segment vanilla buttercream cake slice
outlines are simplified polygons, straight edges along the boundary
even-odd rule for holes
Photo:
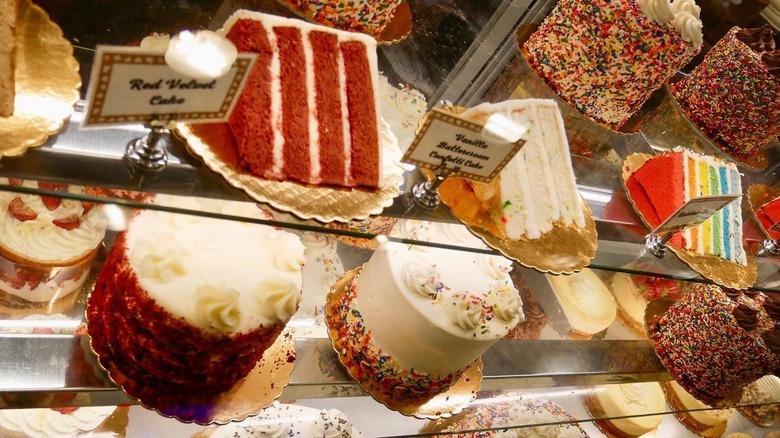
[[[475,193],[500,229],[511,240],[527,239],[534,240],[551,231],[555,225],[584,227],[585,219],[570,159],[568,144],[561,115],[555,101],[539,99],[510,100],[495,104],[484,103],[462,113],[461,117],[477,122],[485,122],[491,114],[499,113],[519,124],[526,124],[530,127],[523,138],[526,142],[522,148],[490,184],[473,183]]]

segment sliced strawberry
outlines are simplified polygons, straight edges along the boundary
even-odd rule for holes
[[[77,410],[79,408],[73,407],[57,407],[53,408],[50,408],[63,414],[69,414]]]
[[[9,178],[9,184],[13,186],[21,186],[23,182],[23,180],[18,178]]]
[[[82,206],[83,210],[83,214],[85,214],[89,212],[94,206],[95,204],[91,202],[85,201],[81,201]]]
[[[42,182],[38,182],[38,187],[43,190],[60,191],[67,191],[68,186],[69,185],[60,183]]]
[[[10,203],[8,207],[9,212],[19,221],[24,221],[33,220],[37,218],[37,213],[27,206],[24,202],[20,197],[15,197]]]
[[[42,201],[44,205],[47,209],[51,211],[56,209],[61,203],[61,198],[46,196],[41,196]]]
[[[71,216],[61,219],[56,219],[52,221],[53,224],[63,229],[68,230],[72,230],[79,227],[80,223],[79,217],[75,216]]]

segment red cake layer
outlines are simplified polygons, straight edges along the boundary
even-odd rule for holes
[[[239,98],[229,120],[229,125],[235,138],[239,157],[239,165],[257,175],[267,177],[279,177],[272,174],[274,134],[271,117],[271,62],[273,55],[273,48],[268,39],[266,30],[261,22],[240,19],[232,28],[227,36],[236,46],[239,52],[252,52],[259,55],[248,78],[243,92]]]
[[[684,155],[680,152],[668,152],[650,159],[638,169],[632,175],[642,187],[650,200],[660,220],[664,221],[685,203]]]
[[[88,305],[89,331],[94,347],[104,364],[113,367],[143,387],[155,388],[159,391],[206,396],[219,393],[231,387],[252,370],[264,352],[275,340],[283,328],[283,323],[241,334],[225,335],[205,332],[172,315],[155,303],[141,287],[135,274],[129,266],[124,233],[118,238],[99,275]]]
[[[345,184],[345,170],[346,158],[344,152],[344,132],[342,108],[340,100],[340,88],[334,85],[340,82],[338,40],[336,35],[325,32],[315,31],[308,34],[314,56],[314,63],[316,95],[316,112],[318,121],[320,172],[320,182],[324,184],[340,185]]]
[[[780,221],[780,198],[777,198],[760,207],[757,213],[757,217],[767,231],[769,231],[772,226]],[[775,239],[780,238],[780,232],[770,232],[771,237]]]
[[[239,101],[231,116],[229,125],[236,139],[240,166],[251,173],[265,178],[293,180],[309,184],[323,184],[377,188],[380,182],[380,141],[375,90],[376,74],[374,46],[359,36],[284,18],[243,11],[227,33],[227,37],[235,43],[240,52],[260,52],[262,56],[257,61]],[[274,154],[274,148],[281,148],[281,153]],[[308,132],[316,126],[317,132]],[[345,117],[349,126],[344,126]]]
[[[642,215],[650,227],[654,229],[662,223],[651,201],[643,187],[637,180],[633,173],[626,182],[626,188],[633,203],[636,208]]]

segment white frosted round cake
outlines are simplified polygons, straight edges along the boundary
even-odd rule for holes
[[[341,345],[345,364],[359,381],[371,384],[384,397],[397,401],[422,401],[446,390],[472,362],[523,319],[521,299],[508,274],[512,264],[502,257],[432,248],[415,248],[408,245],[392,243],[380,236],[377,250],[337,298],[337,315],[326,315],[330,330],[339,333],[334,342]]]
[[[390,235],[407,239],[427,242],[440,243],[465,247],[483,249],[487,248],[483,241],[472,234],[468,230],[465,225],[437,222],[433,222],[410,219],[399,220]],[[419,246],[415,246],[415,248],[423,251],[425,247]]]
[[[49,196],[0,191],[0,291],[10,295],[5,301],[23,300],[22,303],[46,303],[60,299],[72,293],[82,286],[88,275],[92,260],[105,235],[106,221],[100,207],[88,202]],[[78,186],[1,178],[0,183],[32,189],[39,189],[81,194],[84,190]]]
[[[106,407],[92,407],[53,409],[6,409],[0,410],[0,436],[11,438],[23,437],[30,438],[73,438],[93,431],[102,425],[117,408],[113,406]]]
[[[592,393],[582,396],[591,415],[595,418],[609,418],[595,421],[596,425],[608,436],[619,437],[636,437],[648,432],[655,430],[663,419],[663,415],[646,415],[666,412],[666,403],[664,394],[659,383],[655,382],[641,382],[637,383],[616,384],[597,386]]]
[[[143,210],[133,218],[127,231],[119,235],[99,275],[88,305],[88,329],[93,345],[104,366],[115,367],[138,385],[128,391],[154,388],[164,393],[205,396],[222,392],[247,375],[281,332],[300,302],[302,281],[301,270],[305,261],[304,248],[297,236],[268,226],[147,210]],[[245,212],[259,218],[265,217],[260,209],[254,208]],[[218,201],[210,201],[212,209]]]
[[[335,409],[320,410],[303,406],[275,403],[271,406],[265,409],[257,416],[238,423],[234,423],[210,429],[202,433],[196,434],[193,438],[241,438],[264,437],[312,437],[343,438],[358,437],[362,436],[343,413]]]

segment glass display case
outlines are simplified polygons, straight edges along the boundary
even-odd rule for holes
[[[304,271],[304,296],[314,297],[291,322],[297,356],[291,377],[277,402],[297,405],[308,422],[322,409],[339,409],[364,436],[448,435],[466,433],[476,436],[515,432],[517,436],[612,436],[614,425],[643,433],[656,429],[655,436],[692,436],[691,422],[704,437],[739,432],[760,438],[773,429],[757,427],[739,411],[780,406],[780,400],[742,399],[737,412],[712,414],[714,408],[665,401],[672,379],[644,334],[644,321],[632,321],[621,307],[625,284],[662,284],[684,289],[699,283],[712,283],[674,256],[656,258],[645,249],[646,227],[633,210],[621,181],[622,162],[630,153],[652,153],[692,140],[689,133],[670,132],[652,121],[655,113],[668,99],[663,89],[656,92],[625,132],[607,131],[573,114],[565,115],[578,189],[596,221],[599,248],[588,268],[604,285],[617,305],[610,323],[579,340],[549,276],[513,263],[513,281],[523,297],[526,325],[516,339],[502,339],[483,355],[482,380],[475,400],[456,416],[437,420],[409,417],[388,409],[368,396],[341,366],[323,325],[322,307],[332,281],[367,261],[373,252],[354,240],[375,238],[378,232],[366,227],[335,227],[259,204],[266,214],[262,220],[242,209],[210,210],[195,199],[233,201],[253,205],[254,201],[191,154],[185,140],[174,131],[167,146],[170,161],[162,172],[137,171],[123,159],[127,144],[149,131],[139,124],[101,129],[81,129],[94,50],[97,44],[135,45],[152,32],[176,33],[184,28],[217,30],[233,11],[243,8],[290,16],[291,12],[273,0],[94,1],[38,1],[73,46],[82,81],[81,98],[62,131],[20,155],[0,159],[0,190],[102,204],[108,230],[93,259],[76,275],[83,284],[74,292],[35,302],[20,303],[4,291],[0,303],[0,429],[18,421],[2,412],[35,409],[118,406],[104,430],[117,436],[219,436],[213,427],[184,424],[143,408],[113,383],[94,359],[84,327],[85,303],[114,240],[138,211],[152,210],[274,226],[308,238],[307,262]],[[413,18],[411,34],[399,42],[378,46],[379,69],[390,84],[404,84],[423,93],[429,110],[445,102],[465,107],[523,97],[555,98],[519,55],[518,46],[555,6],[554,0],[408,0]],[[406,164],[401,194],[381,213],[391,242],[445,248],[455,257],[460,253],[499,254],[487,246],[420,236],[407,230],[425,223],[465,228],[445,206],[430,210],[415,203],[408,188],[425,177]],[[765,150],[768,166],[759,170],[740,166],[743,188],[755,183],[778,187],[778,141]],[[780,258],[756,257],[758,276],[750,291],[780,294]],[[765,237],[747,208],[743,215],[747,252],[756,254]],[[245,423],[297,422],[265,412]],[[616,391],[635,394],[617,402],[617,411],[600,404]],[[758,3],[748,2],[752,12],[743,24],[760,22]],[[14,263],[2,258],[0,270],[20,270]],[[55,188],[62,184],[85,187],[68,193]],[[45,183],[18,185],[17,180]]]

